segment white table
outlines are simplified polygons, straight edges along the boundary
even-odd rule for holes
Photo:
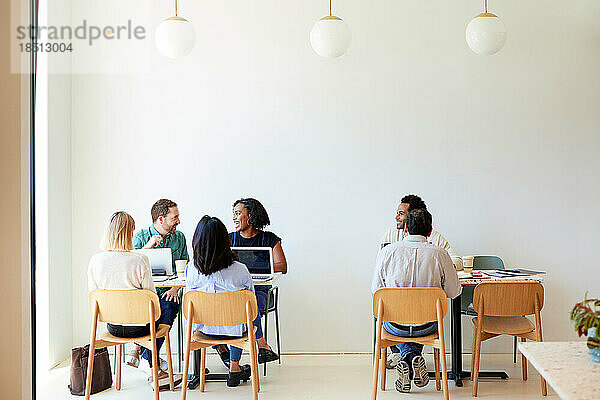
[[[520,351],[563,400],[585,400],[600,399],[600,363],[596,363],[591,360],[585,341],[579,342],[525,342],[518,345]]]

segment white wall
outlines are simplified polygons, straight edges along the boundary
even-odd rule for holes
[[[74,75],[72,85],[73,290],[74,342],[83,344],[89,336],[86,278],[87,260],[96,250],[110,213],[121,208],[133,214],[139,228],[148,226],[151,203],[164,195],[180,203],[183,231],[190,240],[196,222],[205,212],[222,218],[231,230],[231,202],[242,196],[255,196],[265,204],[273,222],[271,229],[282,237],[290,272],[281,283],[281,315],[285,351],[369,351],[371,344],[371,299],[369,289],[378,239],[393,222],[396,203],[406,193],[420,193],[435,216],[435,228],[444,234],[461,254],[500,254],[508,264],[547,270],[544,334],[550,340],[574,338],[567,318],[570,305],[597,288],[600,226],[597,210],[600,133],[600,3],[594,0],[569,3],[553,0],[540,4],[514,1],[496,2],[493,9],[507,24],[508,41],[501,53],[492,57],[477,57],[465,46],[464,29],[470,18],[480,12],[480,2],[337,1],[334,11],[348,22],[354,39],[347,55],[337,60],[320,59],[308,46],[308,32],[315,21],[326,13],[326,2],[184,2],[179,13],[194,22],[198,41],[192,54],[178,63],[164,59],[155,50],[151,58],[153,73],[124,75]],[[156,24],[169,13],[167,2],[151,11]]]

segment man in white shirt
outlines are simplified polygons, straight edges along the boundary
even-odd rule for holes
[[[388,287],[441,287],[449,298],[457,297],[461,292],[458,276],[451,259],[446,250],[427,242],[432,230],[432,218],[430,213],[424,208],[410,210],[406,219],[406,225],[409,235],[402,240],[383,247],[378,254],[372,284],[372,292],[375,293],[378,289]],[[428,383],[429,377],[422,353],[423,345],[415,343],[403,343],[396,346],[400,353],[400,360],[397,365],[399,376],[396,382],[396,390],[403,392],[410,391],[412,376],[416,386],[423,387]],[[437,322],[422,324],[410,324],[402,325],[393,323],[383,322],[383,328],[392,335],[403,337],[417,337],[426,336],[437,331]]]
[[[406,217],[411,210],[422,208],[425,209],[427,208],[424,202],[419,196],[411,194],[403,197],[398,205],[396,213],[396,226],[387,230],[380,243],[380,249],[391,243],[403,240],[406,235],[405,224],[406,226]],[[463,270],[463,265],[462,260],[457,252],[453,249],[449,243],[439,232],[432,230],[431,233],[427,239],[428,242],[444,249],[448,252],[457,271]]]

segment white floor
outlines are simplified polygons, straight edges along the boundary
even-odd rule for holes
[[[263,377],[261,368],[261,391],[258,397],[265,400],[272,399],[370,399],[372,383],[372,367],[370,354],[359,355],[287,355],[282,357],[282,366],[275,363],[269,364],[267,377]],[[488,355],[482,355],[481,366],[482,370],[505,370],[511,378],[507,380],[480,380],[479,397],[483,399],[541,399],[539,376],[533,367],[529,365],[529,380],[525,382],[521,380],[520,359],[517,364],[513,364],[511,355]],[[141,370],[123,366],[122,391],[116,391],[114,387],[91,397],[96,400],[127,399],[151,399],[153,392],[146,381],[147,375]],[[46,379],[38,384],[38,399],[74,399],[66,388],[69,381],[69,366],[65,364],[51,371]],[[235,388],[227,388],[224,382],[207,382],[206,390],[203,394],[197,389],[188,392],[188,399],[216,398],[223,399],[251,399],[251,386],[250,382]],[[442,399],[442,393],[435,391],[435,381],[431,381],[427,387],[419,389],[413,387],[411,394],[401,394],[394,389],[394,383],[397,374],[395,370],[389,370],[387,377],[387,390],[378,394],[378,399]],[[449,382],[450,399],[471,399],[471,382],[467,380],[462,388],[456,387],[453,382]],[[225,372],[218,358],[209,356],[206,366],[214,372]],[[177,388],[175,392],[161,392],[161,399],[180,399],[180,392]],[[465,355],[464,368],[469,369],[470,355]],[[548,398],[558,398],[554,391],[549,387]],[[431,354],[427,358],[428,368],[433,369]],[[248,359],[244,355],[242,363]]]

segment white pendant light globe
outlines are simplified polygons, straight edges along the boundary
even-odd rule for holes
[[[350,45],[351,41],[351,33],[346,23],[340,17],[329,15],[316,22],[310,32],[310,42],[313,49],[319,56],[330,58],[340,57],[346,52]]]
[[[506,29],[504,24],[497,15],[485,12],[478,15],[471,20],[467,26],[466,31],[466,41],[471,50],[477,54],[482,55],[493,55],[502,49],[506,41],[507,34]]]
[[[177,59],[185,56],[191,52],[195,44],[195,31],[193,26],[190,22],[183,18],[178,16],[174,16],[166,19],[160,23],[155,33],[155,42],[158,49],[164,56],[173,59]]]

